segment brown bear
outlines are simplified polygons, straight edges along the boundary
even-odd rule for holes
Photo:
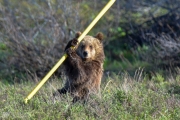
[[[65,52],[66,52],[68,56],[66,60],[64,62],[65,69],[65,73],[67,77],[67,80],[64,87],[62,89],[58,89],[59,94],[64,94],[68,92],[72,95],[73,95],[73,102],[80,100],[86,101],[89,95],[89,94],[93,93],[96,94],[100,94],[100,88],[101,80],[103,73],[103,63],[105,58],[103,46],[102,42],[103,38],[103,34],[102,33],[98,33],[95,37],[86,35],[83,40],[78,44],[77,45],[78,41],[77,39],[81,34],[82,33],[78,32],[73,40],[69,41],[69,42],[65,48]],[[70,46],[72,46],[76,49],[71,49],[73,48]]]

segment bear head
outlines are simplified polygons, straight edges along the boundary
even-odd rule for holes
[[[76,51],[77,51],[77,54],[84,60],[93,60],[98,58],[95,57],[98,57],[99,52],[100,53],[102,53],[103,49],[102,40],[103,42],[103,34],[101,33],[97,33],[97,35],[93,37],[94,36],[90,36],[88,35],[84,37],[84,38],[79,44]],[[79,37],[81,33],[79,31],[76,35],[77,39]]]

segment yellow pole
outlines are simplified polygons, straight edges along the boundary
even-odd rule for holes
[[[30,100],[43,85],[51,76],[63,62],[67,57],[67,54],[64,54],[62,57],[56,64],[47,74],[40,82],[32,91],[24,100],[26,104],[28,101],[29,100]],[[113,4],[116,0],[110,0],[106,5],[100,12],[96,17],[91,23],[80,36],[78,39],[78,41],[79,43],[92,28],[105,13]]]

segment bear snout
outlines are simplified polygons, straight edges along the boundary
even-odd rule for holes
[[[88,52],[86,51],[83,52],[83,56],[84,58],[88,57]]]

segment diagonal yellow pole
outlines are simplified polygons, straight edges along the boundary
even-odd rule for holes
[[[62,57],[55,65],[47,74],[40,82],[32,91],[24,100],[26,104],[28,101],[29,100],[30,100],[43,85],[51,76],[63,62],[67,57],[67,54],[64,54]],[[106,5],[100,12],[96,17],[91,23],[80,36],[78,39],[78,41],[79,43],[92,28],[99,20],[105,13],[113,4],[116,0],[110,0]]]

